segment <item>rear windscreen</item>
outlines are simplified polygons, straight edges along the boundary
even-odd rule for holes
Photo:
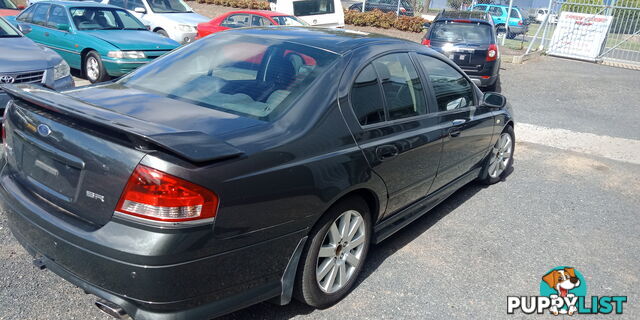
[[[461,43],[476,44],[488,44],[492,43],[492,30],[489,25],[481,23],[467,23],[445,22],[438,22],[433,25],[430,39],[433,41],[437,41]]]
[[[330,14],[335,13],[334,0],[305,0],[301,1],[293,1],[294,13],[295,16],[306,16],[326,14]]]

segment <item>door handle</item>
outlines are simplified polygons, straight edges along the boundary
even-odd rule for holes
[[[383,146],[378,146],[375,151],[376,153],[377,158],[381,161],[389,160],[390,159],[396,157],[399,153],[399,151],[397,147],[393,145],[381,145]]]
[[[465,119],[456,119],[452,121],[452,126],[449,130],[449,134],[451,137],[455,137],[459,136],[461,132],[460,127],[462,125],[468,121]]]

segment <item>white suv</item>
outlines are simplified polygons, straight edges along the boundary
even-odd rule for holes
[[[197,24],[209,21],[210,19],[194,12],[186,3],[181,0],[105,0],[101,2],[103,3],[125,8],[139,19],[153,31],[170,38],[182,44],[191,43],[194,39],[197,32]]]

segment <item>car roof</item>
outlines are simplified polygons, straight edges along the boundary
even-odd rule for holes
[[[490,17],[488,13],[477,11],[448,11],[444,10],[438,14],[434,20],[434,22],[443,21],[468,20],[468,22],[479,23],[491,24],[492,19]]]
[[[372,33],[368,33],[345,29],[310,27],[274,26],[269,27],[247,28],[232,29],[224,31],[225,34],[234,33],[257,36],[263,38],[281,39],[311,47],[313,47],[332,52],[341,55],[356,48],[366,44],[386,42],[396,42],[400,45],[418,45],[417,43],[410,41]]]
[[[60,5],[68,8],[75,7],[104,7],[122,9],[122,8],[115,6],[92,1],[40,1],[34,4],[41,4],[46,3]]]
[[[270,17],[279,16],[292,16],[292,15],[284,13],[267,10],[236,10],[238,11],[233,11],[225,13],[225,15],[236,14],[240,13],[253,14]]]

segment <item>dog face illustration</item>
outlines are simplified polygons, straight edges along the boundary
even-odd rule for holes
[[[551,288],[555,289],[560,297],[566,297],[569,291],[576,287],[580,286],[580,282],[578,278],[575,274],[574,268],[565,268],[560,270],[553,270],[544,276],[543,276],[542,280],[548,284]]]

